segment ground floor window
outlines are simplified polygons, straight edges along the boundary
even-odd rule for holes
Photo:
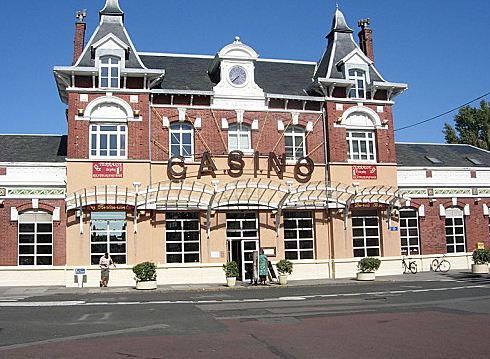
[[[463,210],[457,207],[454,207],[446,209],[446,214],[445,225],[446,233],[447,253],[465,252],[466,249],[465,240],[464,219]]]
[[[123,264],[127,264],[126,246],[127,248],[127,229],[126,212],[92,212],[90,225],[91,231],[91,264],[95,265],[99,263],[100,258],[104,253],[108,252],[115,263]]]
[[[166,212],[166,253],[167,263],[184,263],[199,262],[200,258],[200,253],[199,212]]]
[[[296,260],[301,259],[314,259],[314,246],[313,223],[312,213],[305,211],[288,211],[284,213],[284,234],[285,256],[286,259]]]
[[[380,256],[380,240],[379,219],[377,211],[353,211],[352,214],[353,248],[353,253],[354,257]]]
[[[420,254],[419,233],[418,217],[418,213],[416,209],[410,208],[400,209],[400,226],[401,248],[401,255],[416,255]]]
[[[23,212],[18,219],[18,240],[19,248],[18,265],[53,265],[53,232],[52,215],[48,213],[39,211]]]

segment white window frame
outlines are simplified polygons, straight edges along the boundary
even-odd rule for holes
[[[305,132],[303,128],[299,126],[289,126],[284,132],[285,149],[286,161],[296,161],[305,156],[306,151],[305,138]],[[290,138],[292,141],[292,146],[286,146],[286,138]],[[300,141],[300,146],[296,146],[296,138],[300,138],[301,142]],[[291,148],[292,154],[288,154],[287,148]],[[298,150],[302,154],[297,155]]]
[[[230,125],[229,124],[228,133],[228,148],[229,152],[236,150],[242,151],[243,153],[247,153],[249,154],[254,152],[251,146],[251,137],[252,132],[251,130],[251,126],[241,123],[235,123]],[[242,141],[240,139],[245,138],[247,142],[246,148],[242,148],[241,145]],[[236,137],[237,146],[232,146],[231,139],[234,137]]]
[[[124,123],[90,123],[89,144],[89,159],[127,159],[128,155],[128,126]],[[112,136],[116,136],[116,155],[111,155],[110,141]],[[100,147],[102,135],[106,135],[107,137],[105,150]],[[101,129],[106,127],[116,127],[116,130],[112,131],[101,131]],[[103,150],[107,151],[106,155],[101,154]],[[96,143],[94,145],[94,135]]]
[[[375,257],[381,255],[381,233],[379,215],[377,212],[371,211],[357,211],[352,213],[352,232],[353,254],[353,258],[370,257]],[[367,219],[374,219],[375,217],[377,225],[366,225]],[[358,239],[362,239],[364,245],[360,246],[354,246],[356,237]],[[362,225],[354,225],[354,218],[362,218]],[[367,241],[370,239],[377,239],[377,245],[368,245]],[[359,236],[354,235],[354,229],[361,229],[363,234]],[[368,235],[368,231],[372,230],[377,229],[377,235]],[[362,250],[364,254],[356,256],[356,251]]]
[[[461,253],[466,252],[466,244],[465,223],[464,212],[462,208],[456,207],[451,207],[446,209],[445,226],[446,247],[447,253]],[[462,236],[462,241],[457,242],[458,237],[460,240]]]
[[[374,129],[372,130],[360,129],[348,128],[346,131],[348,152],[347,155],[349,162],[362,162],[375,163],[377,162],[376,145],[376,133]],[[363,134],[364,137],[355,136],[355,134]],[[365,149],[364,151],[361,150],[364,143]],[[356,146],[357,144],[357,151],[353,151]],[[365,156],[367,158],[361,158]]]
[[[19,266],[53,266],[54,256],[54,232],[52,215],[46,212],[28,211],[19,215],[18,222],[18,234],[17,238],[18,242],[18,250],[17,261]],[[52,219],[50,221],[44,220],[29,220],[22,218],[31,215],[41,214]],[[34,243],[21,243],[20,235],[30,235],[34,236]],[[38,232],[38,224],[47,224],[51,225],[51,232]],[[21,232],[21,226],[25,224],[34,224],[34,231],[30,232],[25,231]],[[43,242],[38,242],[39,235],[51,235],[51,243]],[[35,263],[31,264],[21,264],[21,257],[33,257]],[[38,264],[38,257],[42,257],[51,258],[51,264]],[[47,247],[51,247],[51,254],[43,254],[38,253],[39,247]],[[21,247],[33,247],[33,254],[21,254]]]
[[[108,252],[114,261],[119,264],[126,264],[128,257],[127,253],[128,249],[127,226],[128,221],[124,218],[125,224],[122,230],[111,230],[109,222],[112,221],[124,221],[121,219],[106,219],[107,223],[106,229],[98,230],[92,230],[92,221],[104,221],[103,219],[91,218],[90,227],[90,260],[93,265],[98,264],[101,256]],[[112,244],[125,245],[125,252],[123,253],[119,252],[115,253],[111,253],[110,249]],[[92,251],[92,245],[96,245],[99,244],[106,244],[106,251],[100,252],[96,252]],[[118,233],[124,235],[124,241],[111,241],[111,233]],[[106,234],[106,241],[93,241],[92,234]],[[124,263],[117,258],[123,255],[125,259]],[[101,213],[99,212],[91,212],[94,213]],[[91,259],[95,256],[94,260]],[[122,215],[122,211],[120,214]]]
[[[400,228],[401,250],[401,254],[409,256],[412,255],[421,255],[420,244],[420,238],[419,219],[418,210],[412,207],[400,208]],[[408,213],[409,211],[411,215],[406,217],[402,217],[401,213]],[[417,240],[417,244],[411,244],[411,240],[415,239]],[[402,244],[404,239],[406,241],[406,245]],[[415,227],[413,224],[415,220]]]
[[[360,99],[366,99],[367,85],[366,71],[358,68],[349,68],[347,72],[349,80],[354,81],[354,85],[349,89],[348,96],[349,98]],[[351,72],[355,72],[352,75]]]
[[[285,258],[292,260],[302,260],[315,259],[315,243],[314,220],[312,212],[308,211],[285,211],[283,215],[284,233],[284,244]],[[287,249],[287,242],[291,243],[295,243],[295,249]],[[300,234],[311,231],[311,236],[302,238]],[[301,248],[302,241],[312,245],[308,248]],[[294,227],[286,228],[286,222],[294,222]],[[291,238],[287,238],[287,232],[293,235]],[[300,223],[309,222],[308,226],[304,226]],[[308,255],[306,259],[304,254],[309,254],[310,252],[312,256]]]
[[[120,89],[121,69],[121,58],[117,56],[111,55],[103,55],[105,56],[100,56],[99,61],[99,87],[109,89]],[[107,76],[103,76],[103,70],[107,69]],[[113,71],[117,71],[117,76],[114,76]],[[107,81],[107,85],[105,87],[103,84],[104,81]],[[103,63],[107,59],[109,63]]]
[[[226,232],[228,240],[259,240],[259,229],[258,216],[256,212],[246,212],[241,212],[243,216],[247,216],[247,218],[232,218],[236,212],[228,212],[226,215]],[[243,227],[245,222],[255,223],[255,228],[253,229]],[[229,228],[229,223],[239,223],[239,228]],[[253,236],[244,235],[245,232],[254,232]],[[237,236],[229,236],[228,233],[237,233]],[[253,216],[250,215],[253,214]]]
[[[169,137],[169,147],[171,156],[182,156],[187,159],[192,160],[194,157],[194,131],[193,127],[190,123],[184,122],[178,122],[170,124]],[[190,134],[190,144],[184,144],[183,141],[184,134]],[[178,146],[179,150],[179,154],[173,154],[172,149],[174,146]],[[184,151],[184,147],[190,145],[190,153],[185,155]],[[175,139],[177,143],[171,143]]]
[[[166,217],[165,244],[166,264],[178,263],[196,263],[200,262],[200,219],[199,212],[167,212]],[[169,251],[167,245],[169,244],[180,244],[181,247],[181,251]],[[180,234],[180,240],[170,240],[166,237],[168,233],[176,233]],[[185,240],[186,233],[197,233],[197,240]],[[175,222],[180,224],[180,229],[169,229],[168,222]],[[197,222],[197,229],[186,229],[185,223]],[[185,244],[197,244],[197,251],[193,250],[185,250]],[[197,261],[186,261],[186,255],[197,255]],[[169,261],[169,255],[180,256],[180,261]],[[169,218],[169,213],[174,213],[178,215],[178,218]],[[195,218],[185,218],[187,213],[195,215]]]

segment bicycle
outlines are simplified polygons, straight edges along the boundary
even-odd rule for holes
[[[446,257],[445,253],[443,256],[439,258],[435,258],[431,263],[431,270],[435,272],[439,271],[442,272],[447,272],[450,270],[451,266],[449,261],[445,259]]]
[[[407,262],[405,259],[405,255],[402,259],[402,263],[404,274],[407,273],[411,272],[409,273],[416,274],[417,272],[417,263],[414,261],[410,261],[409,257],[408,260],[408,264],[407,266]]]

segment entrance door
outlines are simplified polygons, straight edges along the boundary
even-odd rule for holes
[[[252,212],[240,212],[238,213],[227,213],[227,218],[226,222],[227,226],[228,252],[228,256],[229,260],[236,261],[238,265],[240,273],[238,279],[243,281],[246,280],[251,280],[253,276],[253,252],[258,250],[259,245],[258,234],[258,222],[256,213]]]

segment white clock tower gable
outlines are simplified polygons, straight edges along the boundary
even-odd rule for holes
[[[250,47],[242,43],[239,37],[236,37],[234,42],[223,48],[216,56],[210,69],[210,73],[219,71],[220,75],[220,81],[214,88],[214,97],[212,105],[213,108],[230,109],[264,110],[266,107],[265,95],[263,90],[255,83],[255,62],[259,55]]]

